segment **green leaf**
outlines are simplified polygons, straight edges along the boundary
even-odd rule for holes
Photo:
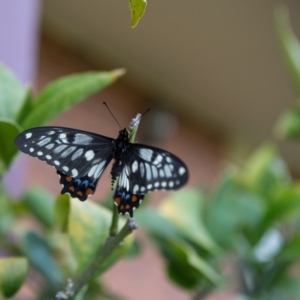
[[[204,283],[215,286],[219,286],[223,280],[216,270],[215,270],[203,259],[196,253],[194,249],[185,243],[176,241],[174,241],[169,244],[170,249],[173,253],[173,255],[168,254],[164,256],[168,261],[168,274],[172,280],[184,288],[193,289],[199,286]]]
[[[289,173],[286,165],[284,161],[278,156],[274,146],[267,145],[258,149],[248,160],[245,167],[239,175],[247,187],[261,195],[268,197],[272,196],[273,192],[279,187],[283,187],[290,183],[291,177]]]
[[[143,15],[145,11],[147,5],[147,1],[145,0],[130,0],[129,2],[131,13],[131,26],[132,28],[136,27],[139,21]]]
[[[227,172],[224,176],[216,191],[208,203],[205,212],[205,223],[209,231],[216,241],[223,247],[234,247],[236,242],[236,237],[239,232],[245,228],[254,229],[264,216],[266,204],[262,198],[237,184],[234,174]]]
[[[271,226],[278,223],[278,222],[282,222],[295,221],[299,219],[300,203],[300,184],[294,184],[289,186],[281,188],[277,190],[274,196],[274,200],[269,205],[265,215],[259,227],[262,230],[266,229]]]
[[[25,100],[26,95],[26,91],[12,72],[1,64],[0,65],[0,119],[3,120],[14,121],[16,120]]]
[[[218,285],[221,279],[218,273],[202,259],[188,243],[184,241],[176,227],[155,210],[146,208],[138,212],[135,216],[138,222],[151,236],[160,250],[167,262],[169,275],[175,282],[185,288],[189,288],[196,287],[202,280],[207,281],[214,285]],[[173,271],[174,270],[181,270],[177,277]]]
[[[36,100],[34,97],[33,92],[31,88],[27,88],[25,98],[23,102],[23,106],[22,106],[17,118],[17,120],[16,120],[18,124],[22,124],[28,115],[29,115],[35,104]]]
[[[111,223],[111,212],[108,210],[96,204],[91,201],[81,202],[76,199],[71,199],[70,204],[71,208],[68,223],[68,233],[73,254],[78,266],[78,272],[80,273],[84,270],[94,261],[97,254],[108,238],[109,230]],[[124,241],[122,245],[110,255],[98,271],[97,275],[107,269],[128,251],[133,241],[133,235],[129,235]],[[125,224],[125,220],[121,219],[119,223],[119,227]]]
[[[118,69],[110,72],[90,72],[68,76],[55,81],[48,85],[40,94],[32,109],[32,110],[21,124],[24,129],[40,126],[48,122],[77,103],[85,99],[94,93],[103,89],[114,82],[119,77],[124,74],[124,69]]]
[[[160,210],[163,216],[173,224],[185,237],[190,238],[194,242],[208,251],[212,253],[216,253],[220,251],[219,247],[214,241],[210,235],[202,221],[203,216],[203,212],[204,196],[199,189],[184,189],[183,190],[173,193],[166,199],[161,202]]]
[[[294,81],[296,88],[300,94],[300,44],[295,34],[292,29],[290,22],[288,11],[286,7],[281,7],[276,10],[275,19],[276,30],[285,60]]]
[[[17,149],[14,144],[14,140],[16,136],[20,133],[20,130],[17,124],[12,121],[4,120],[5,119],[0,119],[0,158],[3,163],[4,163],[7,169],[17,151]]]
[[[54,217],[56,227],[60,229],[63,232],[67,232],[68,226],[68,221],[70,210],[70,196],[65,194],[63,195],[58,196],[55,202]]]
[[[45,226],[49,228],[53,227],[53,220],[54,204],[53,197],[48,193],[44,190],[39,188],[34,188],[27,190],[24,195],[23,198],[24,203],[31,212],[36,218],[38,220]]]
[[[46,278],[50,281],[53,286],[56,287],[60,286],[62,279],[62,275],[58,266],[54,260],[51,252],[45,240],[35,232],[30,232],[25,235],[23,243],[24,251],[26,255],[32,266]]]
[[[143,208],[145,209],[141,209],[135,213],[135,218],[138,224],[142,226],[145,230],[154,235],[159,236],[162,238],[167,238],[176,240],[181,238],[180,234],[176,228],[171,222],[166,219],[159,213],[155,210],[150,208]]]
[[[23,283],[25,281],[28,269],[28,263],[26,259],[27,258],[20,257],[16,258],[0,258],[0,294],[6,297],[12,297],[19,289]]]
[[[275,133],[279,138],[283,138],[296,139],[300,137],[300,108],[295,108],[297,109],[292,109],[284,113],[280,118],[276,125],[275,129]]]

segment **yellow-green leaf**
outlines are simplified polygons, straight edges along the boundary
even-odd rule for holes
[[[145,11],[147,5],[147,1],[145,0],[130,0],[131,19],[131,26],[132,28],[136,27],[139,21],[143,15]]]
[[[0,258],[0,291],[4,297],[12,297],[16,293],[23,283],[26,277],[28,269],[28,263],[26,259],[22,257],[14,258]]]

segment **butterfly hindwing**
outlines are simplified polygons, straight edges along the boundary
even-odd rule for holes
[[[133,210],[138,208],[146,193],[156,190],[171,190],[178,189],[188,181],[188,173],[186,165],[176,156],[168,152],[161,149],[140,144],[130,144],[127,153],[122,162],[123,167],[119,177],[114,197],[114,201],[118,208],[119,212],[123,214],[128,213],[132,218]]]

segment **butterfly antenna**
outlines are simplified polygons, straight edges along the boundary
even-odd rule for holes
[[[103,103],[106,107],[114,119],[117,123],[122,130],[122,127],[112,112],[108,106],[106,102],[103,102]]]

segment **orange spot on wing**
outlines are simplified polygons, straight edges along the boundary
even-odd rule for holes
[[[78,196],[82,197],[83,195],[82,191],[78,191],[77,194]]]
[[[132,195],[131,197],[131,201],[134,202],[136,202],[138,200],[138,196],[136,195]]]
[[[71,182],[73,178],[70,176],[66,176],[65,178],[67,182]]]
[[[94,193],[94,190],[90,188],[89,187],[86,191],[86,195],[90,195]]]
[[[74,186],[70,186],[69,189],[70,191],[74,192],[75,190]]]
[[[130,209],[130,205],[128,203],[125,207],[126,209]]]
[[[123,210],[124,209],[124,205],[121,205],[120,208],[121,209]]]
[[[116,197],[114,200],[114,203],[118,206],[119,206],[121,202],[121,198],[120,197]]]

